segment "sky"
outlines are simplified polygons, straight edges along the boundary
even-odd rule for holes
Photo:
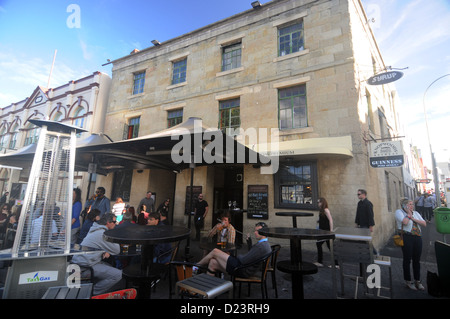
[[[151,40],[166,41],[251,8],[251,0],[193,0],[189,1],[173,0],[160,1],[150,0],[0,0],[0,108],[22,100],[29,96],[38,85],[56,87],[99,71],[111,75],[112,64],[104,65],[108,59],[114,60],[127,55],[136,48],[140,50],[152,46]],[[450,62],[450,0],[362,0],[368,18],[386,65],[396,69],[403,69],[404,77],[394,83],[401,101],[399,111],[407,130],[405,143],[411,142],[422,150],[425,162],[430,167],[428,136],[425,121],[425,111],[427,116],[431,146],[439,162],[450,159],[450,142],[447,127],[450,127]]]

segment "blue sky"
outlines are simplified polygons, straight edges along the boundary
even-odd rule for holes
[[[98,70],[111,75],[111,65],[101,66],[109,59],[113,60],[129,54],[134,48],[141,49],[152,46],[151,41],[155,39],[163,42],[251,8],[251,0],[193,0],[189,1],[173,0],[160,1],[122,0],[0,0],[0,107],[19,101],[30,95],[37,85],[46,87],[54,54],[57,49],[50,87],[55,87],[90,74]],[[450,0],[362,0],[369,18],[374,18],[376,22],[370,22],[386,64],[395,68],[405,68],[404,77],[395,84],[402,103],[400,112],[414,142],[423,150],[426,158],[429,149],[424,118],[423,97],[425,90],[435,79],[450,73]],[[449,103],[450,99],[450,75],[432,85],[426,96],[428,120],[433,149],[439,156],[445,148],[450,150],[449,134],[445,127],[450,125]],[[70,4],[76,4],[75,10]]]

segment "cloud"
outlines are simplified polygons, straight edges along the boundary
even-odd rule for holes
[[[2,89],[0,96],[0,108],[22,100],[29,96],[37,86],[47,87],[52,63],[52,61],[43,61],[41,58],[31,57],[25,54],[17,54],[9,52],[4,47],[0,47],[0,86]],[[61,61],[59,61],[57,55],[50,83],[50,87],[54,88],[67,83],[72,80],[79,79],[93,72],[80,69],[73,69]]]

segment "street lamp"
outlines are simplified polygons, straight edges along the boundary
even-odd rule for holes
[[[438,78],[431,83],[427,88],[424,93],[423,100],[423,104],[425,119],[427,134],[431,157],[433,169],[433,177],[435,186],[436,202],[440,201],[440,196],[439,179],[437,170],[437,166],[431,143],[429,130],[428,125],[427,113],[426,110],[425,97],[428,91],[433,84],[445,77],[450,76],[450,74],[446,74]]]

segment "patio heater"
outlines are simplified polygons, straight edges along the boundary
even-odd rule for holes
[[[29,120],[34,124],[41,127],[40,135],[38,140],[34,157],[15,239],[11,252],[11,265],[7,276],[3,298],[41,298],[48,288],[54,286],[65,285],[67,266],[67,258],[71,250],[71,224],[74,168],[75,164],[76,134],[83,131],[78,128],[51,121],[35,120]]]

